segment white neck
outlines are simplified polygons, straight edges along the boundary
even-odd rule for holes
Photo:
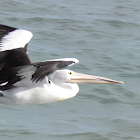
[[[73,83],[58,83],[60,84],[55,83],[55,85],[52,81],[50,86],[51,92],[50,90],[51,94],[53,94],[54,97],[58,98],[58,102],[59,101],[63,100],[74,97],[79,91],[79,88],[77,84]],[[46,87],[47,89],[48,91],[48,86]]]

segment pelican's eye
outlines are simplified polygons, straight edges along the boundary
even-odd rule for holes
[[[68,72],[69,75],[73,75],[72,74],[71,70],[70,72]]]

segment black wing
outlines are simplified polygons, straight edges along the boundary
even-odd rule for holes
[[[15,87],[15,85],[18,86],[23,86],[27,85],[28,87],[28,83],[33,82],[38,82],[42,81],[45,77],[52,73],[56,70],[64,68],[67,66],[69,66],[75,63],[77,63],[76,59],[67,60],[67,62],[65,59],[61,59],[59,60],[55,60],[42,62],[34,63],[30,65],[18,67],[11,68],[3,74],[7,75],[6,76],[6,81],[3,81],[7,84],[1,84],[0,89],[1,90],[5,90],[10,89]],[[25,80],[25,82],[20,82],[23,80]]]
[[[31,64],[30,60],[27,54],[27,45],[30,40],[32,36],[32,33],[28,31],[11,27],[3,25],[0,25],[0,84],[1,84],[8,81],[6,73],[12,68],[15,67],[17,67]]]
[[[9,68],[16,67],[20,66],[27,65],[31,64],[30,60],[27,54],[27,45],[30,40],[32,36],[32,33],[28,31],[11,27],[3,25],[0,25],[0,70],[7,70]]]
[[[37,69],[33,75],[32,76],[32,80],[37,82],[42,80],[42,78],[43,80],[45,76],[48,75],[56,70],[64,68],[71,65],[78,62],[77,61],[76,59],[72,59],[71,57],[71,61],[69,58],[68,60],[66,59],[55,60],[43,62],[34,63],[33,65],[36,67],[37,67]]]
[[[0,90],[5,90],[10,89],[18,85],[23,86],[23,83],[26,85],[26,81],[25,83],[22,81],[24,80],[34,82],[38,82],[42,80],[48,75],[56,70],[60,69],[78,62],[78,60],[73,58],[65,59],[60,59],[48,61],[40,62],[31,64],[30,60],[27,54],[27,47],[28,43],[32,37],[32,33],[28,31],[11,27],[3,25],[0,25]],[[20,83],[22,84],[17,84]]]

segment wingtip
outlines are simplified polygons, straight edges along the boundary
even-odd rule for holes
[[[75,63],[79,63],[79,60],[75,58],[73,58],[75,62]]]

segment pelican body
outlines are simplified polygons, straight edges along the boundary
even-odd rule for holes
[[[79,92],[79,88],[77,83],[82,83],[105,84],[120,84],[124,82],[121,82],[102,77],[97,76],[78,73],[67,69],[62,69],[72,65],[79,62],[76,58],[69,58],[57,59],[39,62],[35,63],[31,63],[30,59],[29,59],[27,51],[27,47],[28,43],[33,36],[31,32],[26,30],[15,28],[3,25],[0,25],[0,103],[3,104],[15,105],[24,104],[42,104],[51,102],[55,102],[65,100],[73,97]]]

